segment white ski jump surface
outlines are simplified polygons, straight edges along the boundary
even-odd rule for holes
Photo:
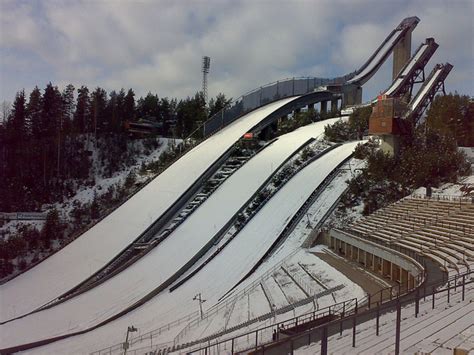
[[[348,81],[349,85],[351,83],[357,82],[368,74],[375,68],[390,49],[393,44],[397,41],[397,37],[400,31],[401,30],[396,30],[398,31],[393,31],[393,33],[389,40],[385,44],[377,53],[367,66],[358,74],[355,77]]]
[[[96,350],[122,341],[124,331],[132,324],[144,332],[171,322],[194,311],[197,305],[192,299],[197,292],[201,292],[208,306],[215,304],[219,298],[253,267],[255,263],[266,251],[304,201],[332,170],[340,162],[351,154],[357,142],[346,144],[333,150],[305,168],[288,182],[260,211],[225,249],[191,279],[172,293],[164,291],[142,306],[126,315],[91,332],[32,350],[41,353],[83,353]],[[170,251],[166,258],[161,260],[154,255],[154,251],[125,271],[132,270],[134,265],[140,265],[138,273],[132,278],[128,277],[121,282],[115,282],[119,275],[100,286],[63,304],[27,317],[24,321],[20,320],[3,325],[0,329],[2,336],[2,347],[8,347],[87,328],[124,307],[124,302],[132,301],[137,288],[142,286],[150,275],[154,275],[160,269],[148,270],[144,263],[153,262],[160,263],[160,268],[178,258],[189,248],[196,248],[186,243],[169,242],[178,248]],[[81,297],[105,287],[110,282],[123,289],[113,288],[113,292],[100,301],[95,297],[81,304]],[[213,210],[214,218],[222,213],[222,205]],[[73,301],[76,306],[66,310],[61,308]],[[228,180],[213,195],[221,191],[232,190],[225,187]],[[180,235],[170,236],[170,242]],[[304,128],[293,133],[298,136]],[[99,303],[106,308],[96,308]],[[161,245],[156,248],[156,253],[161,249]],[[241,185],[247,185],[247,180]]]
[[[404,77],[408,74],[419,59],[426,50],[427,50],[428,46],[427,44],[423,44],[405,68],[401,74],[399,78],[398,78],[393,82],[391,86],[385,93],[387,95],[391,95],[398,87],[404,79]]]
[[[250,113],[224,128],[193,149],[172,165],[115,211],[70,244],[33,268],[10,281],[0,287],[0,322],[25,314],[49,302],[83,281],[104,266],[115,256],[132,242],[155,220],[162,215],[193,182],[233,144],[245,133],[267,116],[279,108],[295,99],[295,97],[285,99],[269,104]]]
[[[119,312],[143,297],[164,282],[189,261],[225,224],[234,214],[252,195],[271,173],[306,140],[312,137],[317,137],[323,133],[325,125],[336,122],[337,118],[315,123],[283,136],[252,159],[234,174],[227,179],[221,187],[217,190],[182,224],[163,242],[151,252],[119,274],[85,293],[54,307],[4,325],[2,327],[14,329],[15,333],[24,331],[27,327],[54,319],[60,319],[60,314],[74,315],[77,322],[84,325],[81,329],[93,326]],[[57,330],[64,334],[70,333],[67,324],[61,324]],[[38,323],[31,321],[37,319]]]
[[[429,81],[424,83],[427,84],[422,86],[422,87],[413,101],[409,104],[411,112],[412,111],[414,111],[423,100],[427,93],[432,87],[434,83],[438,79],[440,75],[443,70],[443,68],[439,68],[434,74]]]

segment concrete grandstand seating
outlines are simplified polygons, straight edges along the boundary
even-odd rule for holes
[[[349,229],[361,235],[369,237],[383,244],[389,244],[403,247],[431,259],[437,263],[450,275],[464,272],[474,268],[474,203],[462,201],[451,201],[414,198],[405,198],[353,223]]]

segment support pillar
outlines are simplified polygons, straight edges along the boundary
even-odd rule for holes
[[[321,104],[321,113],[327,113],[327,106],[328,102],[326,101],[322,101]]]
[[[409,285],[408,284],[408,280],[409,274],[407,270],[401,269],[401,285],[407,289],[408,289]]]
[[[362,87],[352,86],[348,86],[343,89],[344,96],[343,105],[344,107],[360,104],[362,103]]]
[[[391,273],[391,263],[388,261],[384,259],[383,258],[381,262],[382,264],[382,274],[384,277],[386,276],[390,277]]]
[[[394,48],[393,51],[393,63],[392,80],[394,80],[397,76],[400,71],[409,60],[411,56],[411,44],[412,30],[409,30]]]
[[[332,100],[331,101],[331,112],[336,112],[338,109],[338,100],[336,99]]]

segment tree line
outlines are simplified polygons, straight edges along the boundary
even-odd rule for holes
[[[136,121],[144,118],[159,123],[161,127],[160,134],[164,136],[182,138],[186,137],[211,115],[229,104],[231,100],[220,94],[206,105],[203,94],[199,92],[193,97],[179,100],[175,98],[160,98],[155,94],[150,93],[136,100],[133,89],[108,92],[99,86],[91,92],[85,85],[77,89],[70,84],[61,91],[50,82],[43,91],[36,87],[28,94],[23,90],[17,93],[12,105],[2,104],[2,119],[0,123],[0,175],[2,182],[0,186],[0,211],[36,211],[42,204],[58,201],[73,193],[78,184],[87,183],[93,184],[97,168],[93,163],[92,155],[98,155],[105,166],[104,170],[111,174],[119,167],[121,159],[127,155],[127,140],[129,139],[125,126],[126,121]]]

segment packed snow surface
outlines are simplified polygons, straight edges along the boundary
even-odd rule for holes
[[[432,86],[438,79],[443,69],[444,68],[439,68],[434,74],[429,81],[425,83],[417,94],[414,100],[409,104],[410,106],[411,111],[414,111],[418,106]]]
[[[346,144],[333,150],[305,168],[286,184],[260,211],[245,227],[232,242],[191,279],[172,293],[166,291],[159,294],[144,305],[120,318],[88,333],[58,342],[35,350],[40,353],[83,353],[99,349],[122,341],[124,331],[132,324],[143,332],[151,330],[171,322],[196,310],[197,304],[191,300],[199,291],[206,300],[205,306],[211,306],[253,267],[255,263],[266,251],[304,201],[334,168],[340,162],[350,155],[357,143]],[[84,304],[65,313],[60,306],[52,308],[46,317],[42,315],[43,311],[28,317],[25,322],[14,322],[3,325],[0,329],[2,336],[2,347],[41,339],[48,336],[57,335],[86,328],[124,308],[123,302],[129,303],[130,295],[110,294],[107,308],[97,309],[95,305]],[[126,286],[121,292],[134,294],[150,274],[157,273],[158,269],[147,271],[145,265],[141,264],[140,268],[143,275],[123,280]],[[170,251],[163,261],[151,256],[143,259],[153,260],[162,266],[167,262],[171,262],[189,247],[186,242],[177,249]],[[220,215],[222,208],[217,206],[213,213]],[[219,189],[225,190],[226,181]],[[86,318],[81,313],[87,313]],[[91,314],[89,307],[93,309]]]
[[[376,54],[367,66],[358,74],[355,77],[348,81],[348,83],[353,83],[358,81],[362,79],[373,70],[392,47],[396,43],[399,31],[393,31],[392,35],[386,42],[383,46]]]
[[[190,260],[225,224],[234,214],[252,195],[271,173],[307,139],[321,135],[326,124],[334,123],[337,118],[319,122],[301,128],[282,137],[252,159],[228,179],[181,225],[163,242],[151,252],[116,276],[91,290],[57,306],[15,321],[11,323],[11,329],[25,330],[26,324],[32,325],[32,319],[56,319],[55,314],[76,314],[77,320],[85,326],[92,326],[106,319],[132,304],[149,293],[170,277]],[[68,333],[68,327],[63,324],[58,328]]]
[[[415,307],[414,302],[402,307],[401,313],[400,354],[452,354],[455,348],[464,349],[470,354],[474,348],[473,336],[474,332],[474,289],[472,284],[466,286],[465,300],[462,302],[462,291],[461,287],[451,291],[450,303],[447,302],[447,292],[436,295],[435,309],[432,309],[432,297],[421,298],[420,303],[419,316],[415,318]],[[329,337],[328,342],[328,352],[336,354],[394,354],[395,347],[396,311],[381,315],[379,336],[375,336],[375,319],[372,319],[357,326],[356,347],[352,347],[352,329],[345,329],[341,335],[337,334]],[[316,342],[298,349],[294,352],[299,355],[310,355],[320,352],[321,347],[320,342]]]
[[[255,110],[221,130],[193,149],[176,162],[115,211],[70,244],[30,270],[3,285],[0,286],[0,322],[25,314],[49,302],[78,284],[108,263],[116,255],[125,248],[168,208],[172,205],[181,194],[214,162],[236,141],[246,132],[271,113],[296,98],[287,98]]]
[[[419,59],[428,47],[428,45],[427,44],[423,44],[412,59],[410,61],[401,74],[401,77],[397,78],[392,84],[390,88],[384,93],[387,95],[391,95],[398,87],[403,81],[405,76],[408,74]]]

